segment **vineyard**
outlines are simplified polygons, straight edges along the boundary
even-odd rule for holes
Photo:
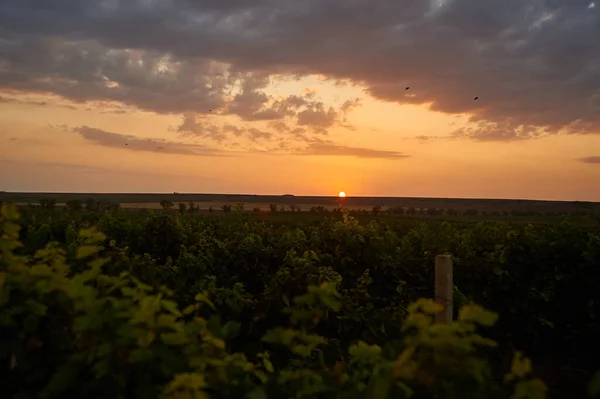
[[[587,398],[600,393],[600,262],[600,226],[573,224],[567,220],[538,224],[493,221],[468,222],[399,217],[375,219],[356,218],[345,211],[308,218],[286,217],[267,219],[254,213],[196,214],[190,212],[20,208],[4,204],[0,221],[0,385],[6,398],[341,398]],[[442,308],[434,301],[434,258],[440,254],[451,254],[454,265],[454,324],[435,324],[434,317]]]

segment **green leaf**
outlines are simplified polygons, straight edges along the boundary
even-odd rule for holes
[[[266,356],[265,355],[262,359],[264,367],[268,372],[272,373],[274,372],[274,368],[272,363],[268,357]]]
[[[359,341],[357,345],[352,345],[349,349],[349,354],[351,357],[351,363],[359,362],[368,363],[375,363],[380,358],[382,350],[380,346],[376,345],[369,345],[362,341]]]
[[[174,333],[162,333],[161,335],[161,339],[165,344],[170,345],[179,346],[187,344],[189,341],[185,334],[181,332],[176,332]]]
[[[89,228],[91,229],[84,229],[80,230],[79,235],[80,237],[85,239],[90,243],[99,243],[105,240],[106,236],[102,233],[93,228]]]
[[[137,341],[138,345],[139,346],[143,348],[149,347],[155,339],[156,338],[156,334],[153,330],[148,330],[146,334],[139,337]]]
[[[433,315],[438,313],[443,310],[443,306],[431,299],[422,298],[409,305],[408,309],[409,313],[413,314],[419,312]]]
[[[168,328],[176,331],[180,331],[181,329],[177,323],[177,319],[175,316],[171,315],[163,314],[161,314],[157,316],[156,323],[157,327],[159,327]]]
[[[209,300],[208,296],[204,293],[200,293],[195,296],[195,301],[200,303],[204,303],[208,305],[215,311],[216,311],[216,308],[213,303]]]
[[[82,245],[77,248],[76,258],[79,259],[83,259],[89,257],[98,253],[100,249],[100,247],[92,245]]]
[[[393,374],[393,368],[388,365],[382,365],[375,368],[372,375],[368,385],[367,392],[365,396],[371,399],[384,399],[388,398],[394,381]]]
[[[164,387],[164,392],[167,397],[177,398],[180,397],[188,397],[198,399],[206,399],[209,397],[200,390],[207,387],[208,385],[203,374],[195,373],[182,373],[177,375]],[[193,395],[181,395],[181,391],[193,392]]]
[[[161,301],[161,304],[162,308],[168,311],[172,314],[177,317],[181,317],[182,313],[179,311],[177,303],[173,301],[165,299]]]
[[[183,315],[189,315],[193,313],[197,310],[197,305],[190,305],[186,307],[182,312]]]
[[[517,352],[513,358],[511,369],[511,373],[518,378],[522,378],[531,373],[532,369],[532,365],[530,359],[524,358],[520,352]]]
[[[19,217],[19,215],[16,204],[7,203],[9,204],[3,204],[1,208],[1,215],[8,220],[17,220]]]
[[[247,394],[247,399],[268,399],[268,397],[265,391],[262,387],[257,387]]]
[[[289,299],[287,295],[285,294],[283,294],[282,297],[282,301],[283,301],[285,305],[289,307],[290,305]]]
[[[498,315],[492,312],[486,310],[482,307],[477,305],[465,305],[460,309],[458,317],[459,321],[476,323],[483,326],[493,326],[496,322],[498,318]]]
[[[531,379],[533,380],[520,381],[516,384],[514,393],[511,395],[511,399],[546,399],[547,386],[539,379]]]

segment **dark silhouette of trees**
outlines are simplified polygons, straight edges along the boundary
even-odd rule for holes
[[[404,215],[405,213],[405,211],[403,207],[399,205],[394,205],[396,206],[389,207],[387,210],[387,212],[392,214],[395,215]]]
[[[41,208],[47,210],[51,210],[55,209],[56,204],[56,200],[54,199],[43,199],[39,201],[39,203]]]
[[[79,211],[83,210],[84,206],[84,201],[80,200],[70,200],[66,202],[66,208],[71,211]]]
[[[431,216],[437,215],[441,215],[443,214],[443,210],[441,209],[431,208],[427,208],[426,213]]]
[[[185,203],[179,203],[178,205],[178,209],[180,214],[184,214],[187,210],[187,207]]]
[[[89,198],[84,201],[85,203],[85,209],[88,211],[97,211],[98,209],[98,201],[93,198]]]
[[[160,201],[160,205],[164,211],[169,210],[174,206],[173,202],[172,202],[168,200],[162,200]]]

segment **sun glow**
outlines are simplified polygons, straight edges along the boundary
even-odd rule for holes
[[[339,191],[339,196],[340,198],[344,198],[346,197],[346,193],[342,191],[340,193]]]

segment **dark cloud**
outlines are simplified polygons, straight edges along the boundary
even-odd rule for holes
[[[580,162],[592,164],[600,164],[600,156],[589,156],[591,157],[587,157],[579,159]]]
[[[269,75],[321,74],[335,81],[350,81],[364,86],[375,98],[402,103],[428,104],[436,111],[471,115],[471,123],[455,135],[481,140],[515,140],[560,133],[600,133],[600,14],[600,7],[588,8],[588,1],[572,0],[488,0],[403,0],[329,0],[293,0],[225,1],[221,0],[119,1],[81,0],[44,1],[6,0],[0,3],[0,88],[55,93],[77,101],[100,99],[115,101],[158,112],[203,113],[210,109],[237,114],[248,120],[274,120],[293,111],[300,123],[321,123],[323,129],[334,118],[325,104],[321,113],[275,106],[262,89]],[[244,88],[231,104],[226,101],[233,87]]]
[[[207,138],[218,142],[222,142],[231,137],[245,137],[252,141],[265,140],[273,138],[273,133],[260,130],[254,127],[241,127],[229,124],[218,124],[199,116],[191,114],[184,114],[182,123],[178,126],[170,129],[182,134],[182,135],[200,138]]]
[[[171,129],[188,136],[193,136],[203,138],[208,138],[218,142],[224,141],[227,137],[227,133],[222,126],[217,125],[211,122],[198,117],[193,114],[184,114],[182,123],[174,129]]]
[[[265,94],[261,89],[269,84],[268,78],[262,79],[246,79],[243,84],[241,92],[234,97],[226,106],[222,113],[235,115],[246,121],[275,121],[285,119],[294,121],[300,126],[308,126],[321,133],[326,133],[327,129],[337,124],[342,125],[346,122],[346,114],[361,104],[358,98],[345,101],[337,110],[330,106],[326,108],[325,104],[316,98],[316,93],[310,92],[303,95],[291,95],[282,98],[278,98]]]
[[[172,142],[164,140],[148,139],[142,139],[135,136],[109,132],[99,129],[86,126],[82,126],[71,129],[85,139],[99,145],[107,147],[124,149],[126,150],[186,155],[205,156],[223,156],[228,154],[216,149],[200,145]]]
[[[311,109],[307,109],[302,111],[298,114],[298,125],[303,126],[312,126],[320,131],[324,131],[334,125],[337,119],[337,113],[331,106],[326,110],[322,103],[317,106]]]

